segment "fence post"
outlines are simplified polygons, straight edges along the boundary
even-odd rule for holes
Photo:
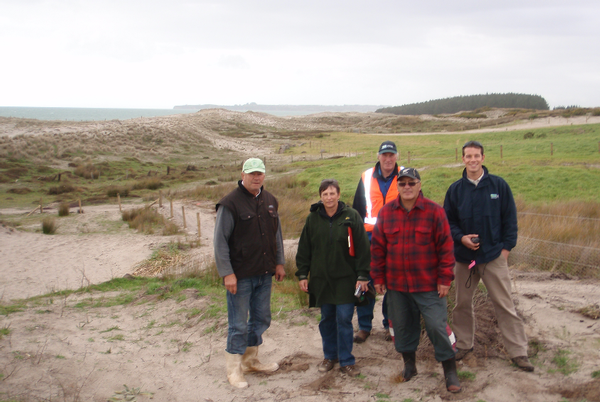
[[[159,207],[163,208],[162,207],[162,190],[159,190]]]
[[[170,173],[170,166],[167,166],[167,175],[171,174]]]
[[[407,161],[407,165],[410,165],[410,151],[408,151]]]
[[[119,207],[119,211],[122,212],[122,209],[120,197],[120,193],[117,193],[118,203]]]
[[[199,239],[201,236],[201,227],[200,214],[201,213],[197,212],[197,220],[198,234]]]
[[[553,154],[553,143],[551,143],[551,157]]]
[[[458,148],[455,148],[455,162],[459,161],[458,160]]]
[[[186,221],[185,212],[185,208],[182,204],[182,212],[183,224],[183,228],[186,229]]]
[[[79,205],[79,209],[78,213],[83,213],[83,211],[81,203],[81,199],[79,197],[78,201]]]
[[[171,197],[170,202],[170,218],[173,218],[173,201]]]
[[[503,157],[503,145],[500,145],[500,156],[502,160]]]
[[[40,198],[40,213],[43,213],[43,200],[44,199]]]

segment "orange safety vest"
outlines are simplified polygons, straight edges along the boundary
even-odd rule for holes
[[[364,221],[364,227],[367,232],[372,232],[372,231],[377,220],[377,216],[383,205],[397,198],[398,197],[397,180],[397,176],[394,177],[384,200],[377,179],[373,177],[375,171],[374,167],[363,172],[361,179],[363,183],[365,193],[366,205],[366,213]]]

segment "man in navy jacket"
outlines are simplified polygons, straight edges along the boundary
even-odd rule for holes
[[[528,343],[523,323],[517,314],[511,296],[511,286],[507,260],[510,252],[517,244],[517,210],[510,187],[502,178],[489,174],[487,169],[483,164],[485,158],[483,147],[478,141],[469,141],[462,148],[462,157],[465,167],[462,178],[450,186],[445,197],[444,206],[450,225],[453,240],[456,262],[455,271],[456,303],[453,313],[453,329],[457,339],[458,352],[455,359],[460,360],[473,350],[475,326],[472,301],[473,295],[481,278],[494,305],[499,327],[503,337],[505,347],[513,362],[523,371],[533,371],[534,369],[527,356]]]

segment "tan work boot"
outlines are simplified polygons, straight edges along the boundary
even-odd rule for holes
[[[253,372],[273,372],[279,369],[279,365],[276,363],[263,364],[257,359],[258,350],[258,346],[254,346],[252,347],[247,347],[246,351],[242,357],[241,366],[244,373]]]
[[[241,365],[242,361],[242,355],[238,354],[231,354],[226,351],[226,363],[227,377],[230,384],[235,387],[240,388],[248,388],[248,383],[244,377],[242,371]]]

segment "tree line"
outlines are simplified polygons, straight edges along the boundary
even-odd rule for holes
[[[512,93],[499,94],[493,93],[491,94],[469,95],[433,100],[424,102],[377,109],[376,112],[381,113],[390,113],[399,115],[442,114],[451,114],[463,111],[470,111],[485,107],[498,108],[514,108],[544,110],[549,110],[549,106],[546,100],[542,96]]]

